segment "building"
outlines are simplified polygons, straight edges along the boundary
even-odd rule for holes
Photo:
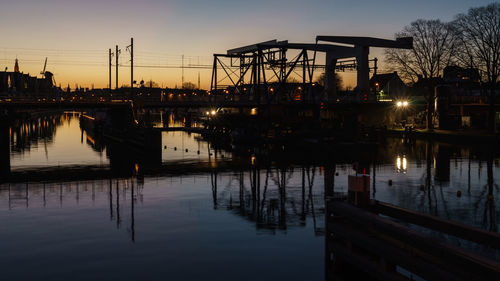
[[[408,88],[404,82],[402,81],[396,71],[392,73],[380,74],[374,74],[370,80],[370,85],[371,91],[376,94],[378,100],[389,99],[396,99],[403,98],[408,96]]]
[[[55,85],[52,72],[45,71],[43,78],[39,78],[35,76],[30,76],[29,74],[25,74],[20,71],[18,60],[16,59],[14,68],[14,72],[8,72],[6,67],[4,71],[0,72],[0,95],[7,96],[32,96],[47,95],[55,91]]]
[[[480,77],[479,72],[477,69],[473,68],[464,68],[457,66],[448,66],[444,68],[443,73],[443,78],[446,83],[479,83]]]

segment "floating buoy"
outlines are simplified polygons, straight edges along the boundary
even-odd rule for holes
[[[459,189],[457,192],[457,197],[461,197],[461,192]]]
[[[198,149],[197,154],[200,154],[200,151]]]
[[[423,191],[425,190],[425,187],[422,183],[420,186],[420,190]]]
[[[185,152],[188,152],[188,149],[186,147]]]
[[[393,183],[391,178],[388,182],[389,185],[392,186],[392,182]]]
[[[177,149],[175,146],[174,148],[175,152]]]

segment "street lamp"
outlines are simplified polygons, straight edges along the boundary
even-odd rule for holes
[[[404,107],[402,108],[407,107],[408,107],[409,103],[409,102],[405,100],[401,100],[396,102],[396,106],[399,108]]]

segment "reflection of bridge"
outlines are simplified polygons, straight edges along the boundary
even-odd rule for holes
[[[323,188],[318,186],[314,187],[315,177],[319,172],[314,168],[307,167],[293,168],[272,168],[260,169],[255,167],[246,171],[233,172],[226,185],[221,182],[227,174],[223,177],[218,173],[211,173],[211,183],[214,209],[226,209],[246,219],[255,223],[257,229],[269,231],[275,234],[276,229],[284,231],[291,227],[305,226],[308,217],[312,218],[315,234],[320,235],[324,234],[323,219],[324,211]],[[289,182],[294,178],[301,178],[301,186],[295,186]],[[233,196],[233,189],[234,185],[238,189]],[[333,191],[333,184],[328,187]],[[249,186],[244,183],[248,182]]]
[[[275,229],[286,230],[292,227],[305,227],[308,218],[312,219],[314,226],[315,234],[320,235],[324,234],[323,219],[324,210],[323,191],[321,184],[314,187],[315,179],[319,180],[319,169],[302,167],[297,169],[290,168],[282,169],[269,168],[264,170],[254,169],[225,172],[210,172],[210,179],[214,210],[227,210],[255,222],[257,229],[268,230],[274,233]],[[81,205],[98,202],[107,197],[109,206],[109,213],[110,219],[116,221],[116,225],[119,229],[124,221],[123,212],[125,208],[130,208],[130,216],[129,223],[133,241],[135,233],[134,216],[134,206],[138,200],[142,203],[143,195],[144,181],[141,177],[119,178],[112,177],[108,179],[90,180],[80,179],[76,181],[69,180],[65,182],[53,183],[24,182],[4,184],[0,185],[0,200],[6,200],[9,209],[21,208],[30,206],[49,207],[56,205],[61,207],[74,204]],[[302,184],[299,188],[289,182],[296,181],[301,178]],[[247,179],[250,186],[246,185]],[[236,190],[233,197],[234,187]]]

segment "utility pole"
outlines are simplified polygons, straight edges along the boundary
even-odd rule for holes
[[[118,89],[118,61],[119,55],[121,50],[118,49],[118,45],[116,45],[116,53],[115,51],[116,59],[116,89]]]
[[[111,82],[112,84],[111,78],[112,80],[112,58],[113,54],[111,48],[109,48],[109,85],[108,83],[110,92],[111,92],[112,85]]]
[[[133,38],[131,38],[131,43],[128,47],[127,45],[127,50],[131,51],[130,52],[131,58],[130,62],[131,60],[131,79],[130,83],[131,87],[131,93],[132,91],[134,82],[133,77]]]
[[[184,86],[184,55],[182,55],[182,60],[181,64],[182,72],[181,84],[181,88],[185,87]]]
[[[134,53],[133,38],[131,38],[131,46],[130,44],[131,48],[131,89],[133,89],[134,80],[133,79],[133,59]]]

